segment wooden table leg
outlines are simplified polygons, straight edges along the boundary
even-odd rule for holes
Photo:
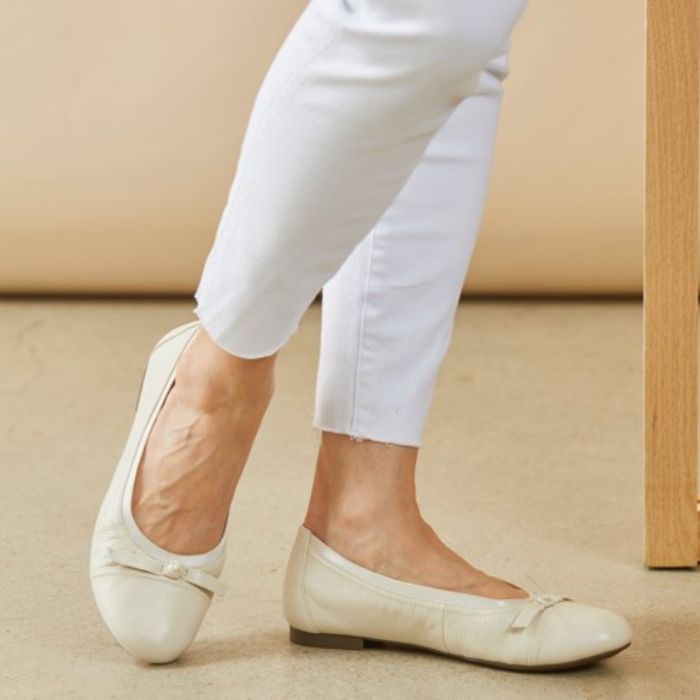
[[[672,567],[695,566],[700,558],[699,521],[697,490],[697,407],[698,221],[698,149],[700,0],[646,0],[646,81],[643,323],[645,487],[645,564],[650,567]]]

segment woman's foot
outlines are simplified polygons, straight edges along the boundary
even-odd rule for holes
[[[217,545],[223,535],[232,498],[257,432],[274,390],[274,363],[276,355],[258,359],[245,359],[229,354],[213,342],[201,326],[177,364],[174,384],[163,405],[149,434],[134,485],[132,513],[143,534],[159,546],[174,553],[193,554],[209,551]]]
[[[309,506],[303,524],[328,545],[350,560],[373,571],[404,581],[492,598],[527,598],[529,593],[501,579],[492,576],[473,566],[441,541],[437,534],[421,516],[415,497],[415,468],[418,448],[390,445],[369,440],[353,440],[347,435],[323,431]]]

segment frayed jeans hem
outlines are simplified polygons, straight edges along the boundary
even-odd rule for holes
[[[317,422],[311,424],[310,429],[320,444],[322,436],[322,432],[331,432],[344,435],[350,438],[350,440],[358,442],[371,441],[391,447],[409,447],[420,448],[420,442],[389,439],[385,436],[379,434],[363,435],[354,434],[346,430],[335,427],[326,427]]]

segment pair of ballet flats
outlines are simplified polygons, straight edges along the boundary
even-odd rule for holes
[[[619,653],[631,644],[631,627],[621,615],[606,609],[579,603],[561,595],[530,593],[528,598],[494,599],[402,581],[364,568],[333,549],[302,524],[297,530],[284,576],[282,606],[293,644],[340,649],[360,649],[380,645],[423,649],[481,664],[513,670],[546,671],[581,666]],[[164,550],[145,536],[133,518],[131,505],[134,482],[148,435],[175,380],[175,366],[200,326],[199,320],[174,327],[155,344],[146,364],[131,430],[96,519],[90,549],[90,581],[97,608],[113,637],[127,652],[147,663],[168,663],[180,657],[194,640],[214,596],[223,596],[228,588],[220,578],[225,563],[229,524],[216,547],[202,554],[182,555]]]

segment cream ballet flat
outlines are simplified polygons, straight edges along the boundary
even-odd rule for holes
[[[559,595],[530,593],[530,598],[500,600],[406,582],[374,572],[345,558],[302,525],[298,529],[288,561],[283,584],[283,613],[290,626],[290,640],[296,644],[344,649],[361,649],[381,643],[420,648],[484,665],[520,671],[546,671],[577,667],[616,654],[631,644],[631,629],[625,618],[607,609],[581,604]]]
[[[198,320],[174,328],[158,341],[149,356],[142,381],[134,419],[124,448],[98,514],[91,543],[90,576],[93,594],[99,611],[111,633],[124,649],[140,659],[152,663],[166,663],[179,657],[192,642],[215,594],[223,595],[227,587],[218,579],[225,562],[228,525],[219,545],[206,553],[190,555],[175,554],[161,548],[147,538],[136,524],[131,511],[132,494],[136,473],[147,438],[159,411],[175,382],[175,367],[178,359],[193,337],[200,324]]]

